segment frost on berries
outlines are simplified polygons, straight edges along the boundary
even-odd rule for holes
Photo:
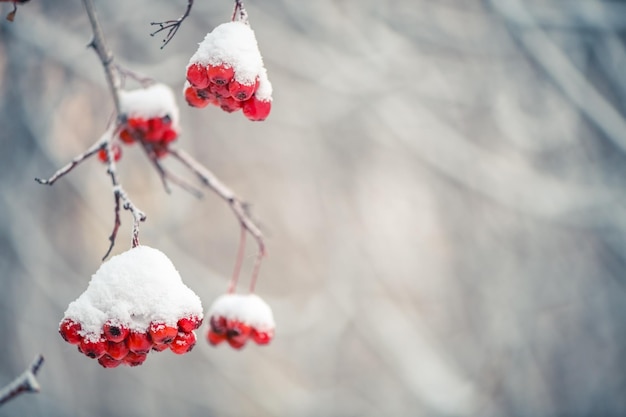
[[[232,348],[241,349],[250,338],[258,344],[263,345],[268,344],[274,336],[275,324],[271,309],[268,304],[255,294],[242,295],[238,294],[224,294],[215,300],[209,311],[210,323],[210,328],[207,335],[207,339],[211,345],[218,345],[225,340]]]
[[[207,34],[190,60],[186,70],[187,81],[184,88],[184,96],[190,106],[200,108],[212,104],[227,112],[233,112],[243,109],[243,113],[249,120],[258,121],[264,120],[270,114],[272,98],[272,90],[254,32],[247,23],[237,21],[220,24],[211,32]]]
[[[99,361],[103,367],[110,368],[122,365],[136,366],[142,364],[150,350],[159,351],[169,349],[178,354],[186,353],[194,346],[196,338],[194,331],[202,324],[203,310],[199,297],[185,285],[171,261],[161,251],[145,246],[139,246],[112,258],[103,264],[92,277],[87,289],[79,298],[70,304],[59,327],[60,334],[68,343],[76,345],[83,354]]]
[[[178,138],[180,133],[179,118],[179,112],[173,92],[167,85],[157,83],[146,88],[120,92],[120,112],[126,116],[126,122],[120,126],[118,137],[123,144],[129,145],[140,141],[147,150],[153,152],[159,158],[167,155],[169,145]]]

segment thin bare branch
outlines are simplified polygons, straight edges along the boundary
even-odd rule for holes
[[[72,161],[66,165],[55,172],[51,177],[47,179],[35,178],[37,182],[44,185],[48,185],[52,186],[56,181],[64,176],[70,172],[78,165],[91,156],[98,152],[105,147],[110,139],[107,135],[105,135],[95,143],[89,149],[72,159]]]
[[[171,193],[171,189],[169,185],[168,181],[173,183],[197,198],[203,197],[202,192],[184,179],[178,176],[165,168],[161,163],[154,148],[154,144],[148,143],[139,136],[141,135],[133,135],[136,142],[140,143],[149,159],[159,175],[163,186],[165,190],[168,194]]]
[[[120,183],[117,176],[114,159],[112,153],[110,143],[108,143],[106,149],[108,161],[108,167],[107,172],[111,179],[115,200],[115,218],[113,231],[109,238],[110,242],[110,247],[103,259],[105,259],[110,253],[115,243],[117,232],[121,223],[119,214],[120,202],[123,202],[122,207],[126,210],[130,211],[133,217],[133,222],[132,243],[133,247],[137,246],[138,244],[139,222],[142,222],[146,220],[146,216],[140,209],[135,206],[127,195]]]
[[[118,193],[114,193],[114,198],[115,202],[114,209],[114,224],[112,232],[109,238],[110,243],[107,251],[101,260],[104,261],[108,257],[112,250],[114,246],[119,228],[121,224],[120,214],[120,196]]]
[[[229,204],[232,210],[243,228],[254,237],[258,245],[259,261],[266,255],[266,249],[263,235],[259,228],[252,219],[247,211],[245,204],[225,185],[211,172],[187,153],[181,150],[175,149],[169,149],[170,154],[182,163],[196,175],[204,185],[208,187]]]
[[[113,55],[106,45],[103,34],[92,0],[82,0],[91,24],[93,34],[93,38],[89,45],[95,50],[103,66],[114,104],[118,119],[122,119],[123,116],[120,110],[120,99],[119,95],[120,85],[120,78],[113,60]]]
[[[40,391],[40,386],[36,378],[36,375],[43,363],[44,359],[42,355],[38,355],[33,361],[28,369],[0,390],[0,406],[12,399],[23,393],[28,392],[35,393]]]
[[[120,85],[121,87],[125,86],[126,78],[130,78],[136,81],[144,88],[146,88],[155,84],[156,84],[156,80],[148,76],[139,73],[122,66],[118,64],[115,64],[115,69],[120,75],[121,80]]]
[[[231,21],[237,21],[242,22],[248,24],[248,16],[247,11],[246,11],[242,0],[235,0],[235,5]]]
[[[117,122],[114,128],[109,128],[102,138],[83,153],[74,158],[71,162],[59,170],[48,179],[36,179],[40,184],[52,185],[60,178],[72,171],[77,165],[96,153],[105,150],[107,172],[111,179],[115,203],[114,210],[114,222],[113,229],[109,237],[110,245],[102,260],[109,256],[115,243],[119,228],[121,224],[120,213],[120,208],[130,211],[133,217],[132,242],[133,248],[139,244],[139,223],[146,220],[146,216],[139,208],[134,205],[124,190],[117,176],[114,156],[112,150],[112,141],[116,136],[126,119],[125,115],[121,113],[120,100],[120,68],[113,63],[113,55],[107,47],[95,10],[92,0],[82,0],[90,21],[93,33],[93,38],[90,44],[97,54],[103,66],[114,103]],[[136,74],[125,71],[124,76]]]
[[[188,17],[192,8],[194,0],[189,0],[185,11],[181,17],[174,20],[170,20],[162,22],[151,22],[152,26],[158,25],[160,27],[149,35],[153,36],[165,30],[169,30],[166,35],[160,48],[163,49],[173,38],[185,19]]]

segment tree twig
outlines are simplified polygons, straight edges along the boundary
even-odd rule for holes
[[[131,212],[133,219],[132,239],[131,241],[133,248],[139,244],[139,222],[145,221],[146,216],[139,208],[134,205],[124,190],[117,176],[116,165],[111,146],[112,140],[126,121],[126,116],[121,112],[120,97],[120,91],[121,85],[119,68],[114,63],[113,55],[106,45],[92,0],[82,0],[92,28],[93,38],[89,45],[97,54],[104,69],[106,77],[114,104],[116,117],[115,128],[109,128],[102,138],[86,151],[76,157],[68,164],[60,169],[48,179],[35,178],[41,184],[52,185],[59,179],[70,172],[86,159],[103,150],[106,154],[107,172],[111,179],[115,203],[114,210],[114,223],[112,231],[109,237],[110,244],[103,260],[110,254],[115,243],[118,231],[121,224],[120,213],[121,207]]]
[[[36,378],[36,374],[37,374],[44,361],[43,355],[38,355],[31,364],[29,368],[2,389],[0,389],[0,406],[12,399],[23,393],[28,392],[35,393],[40,391],[40,386]]]
[[[245,204],[225,185],[211,172],[189,154],[182,150],[176,149],[170,149],[169,151],[172,156],[178,160],[195,174],[199,178],[202,183],[213,191],[225,201],[228,203],[243,228],[254,237],[258,246],[258,257],[257,262],[259,263],[266,254],[266,248],[262,232],[252,219],[247,211]],[[258,265],[255,268],[258,274]]]
[[[151,25],[154,26],[158,25],[159,29],[149,34],[153,36],[165,30],[169,29],[166,35],[160,48],[163,49],[173,38],[185,19],[189,16],[191,10],[194,2],[194,0],[189,0],[185,11],[182,16],[177,19],[173,20],[169,20],[162,22],[151,22]]]
[[[151,144],[147,143],[139,137],[135,137],[135,140],[141,144],[148,157],[159,175],[163,186],[168,195],[171,191],[168,181],[172,182],[195,197],[200,199],[203,195],[202,192],[182,178],[171,172],[164,167],[159,160]]]
[[[93,34],[93,39],[88,45],[94,49],[100,60],[104,68],[107,80],[114,103],[118,121],[122,122],[125,120],[119,120],[124,117],[120,109],[120,99],[119,95],[120,85],[120,79],[114,61],[113,55],[106,45],[103,34],[92,0],[82,0],[91,25]]]
[[[66,165],[58,170],[48,179],[36,178],[34,180],[41,184],[52,186],[56,181],[64,176],[73,170],[77,166],[85,160],[91,156],[98,152],[102,149],[106,147],[107,143],[110,139],[105,135],[94,144],[89,149],[73,158],[71,162]]]
[[[246,11],[242,0],[235,0],[235,4],[233,13],[231,21],[236,21],[248,24],[248,16],[247,11]]]

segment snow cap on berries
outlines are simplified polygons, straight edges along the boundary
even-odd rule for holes
[[[167,256],[158,250],[145,246],[138,246],[114,257],[102,264],[93,276],[85,292],[68,306],[64,316],[81,324],[80,334],[87,339],[96,340],[100,337],[103,325],[108,321],[139,332],[145,332],[151,322],[162,322],[168,326],[177,327],[177,321],[182,317],[203,317],[203,310],[199,297],[183,283],[179,273]]]
[[[262,68],[261,72],[259,74],[259,85],[257,91],[255,92],[255,96],[259,101],[263,101],[267,102],[272,100],[272,86],[268,78],[266,69]]]
[[[248,294],[244,295],[238,294],[224,294],[217,298],[212,305],[209,311],[209,316],[214,317],[223,317],[229,320],[236,320],[246,324],[260,331],[270,330],[275,328],[275,324],[271,308],[265,301],[255,294]]]
[[[196,52],[191,58],[188,66],[198,63],[204,66],[209,65],[213,66],[224,65],[232,67],[234,71],[234,78],[237,82],[247,85],[255,83],[258,76],[265,72],[263,61],[254,32],[247,23],[236,21],[221,24],[208,33]],[[271,85],[268,80],[265,88],[270,90],[265,96],[271,97]]]
[[[145,119],[160,118],[168,115],[171,119],[173,128],[179,129],[179,111],[174,94],[170,87],[164,84],[156,83],[146,88],[142,88],[128,91],[124,90],[120,91],[120,109],[121,113],[126,115],[130,118],[137,117]]]

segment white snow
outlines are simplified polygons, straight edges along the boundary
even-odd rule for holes
[[[267,331],[275,328],[275,323],[271,309],[267,303],[255,294],[224,294],[217,298],[212,305],[209,311],[209,316],[220,316],[228,319],[240,321],[260,331]]]
[[[109,320],[140,332],[145,332],[151,321],[162,322],[175,328],[179,318],[194,316],[203,318],[203,310],[199,297],[183,283],[179,273],[167,256],[158,250],[145,246],[139,246],[114,257],[102,264],[93,276],[85,292],[68,306],[64,316],[80,323],[82,327],[81,336],[92,340],[99,339],[104,323]]]
[[[133,90],[124,90],[120,91],[120,112],[130,117],[140,117],[146,119],[161,117],[168,115],[172,121],[172,125],[176,130],[179,126],[179,110],[172,89],[164,84],[158,83],[145,88]]]
[[[266,69],[262,67],[262,71],[259,74],[259,85],[257,90],[255,93],[256,98],[261,101],[272,101],[272,86],[268,78]]]
[[[202,66],[210,65],[215,66],[223,65],[232,67],[235,73],[235,80],[246,85],[252,85],[264,69],[262,57],[260,53],[255,35],[250,26],[242,22],[235,21],[221,24],[207,34],[204,40],[199,44],[199,48],[191,58],[188,66],[199,62]]]

